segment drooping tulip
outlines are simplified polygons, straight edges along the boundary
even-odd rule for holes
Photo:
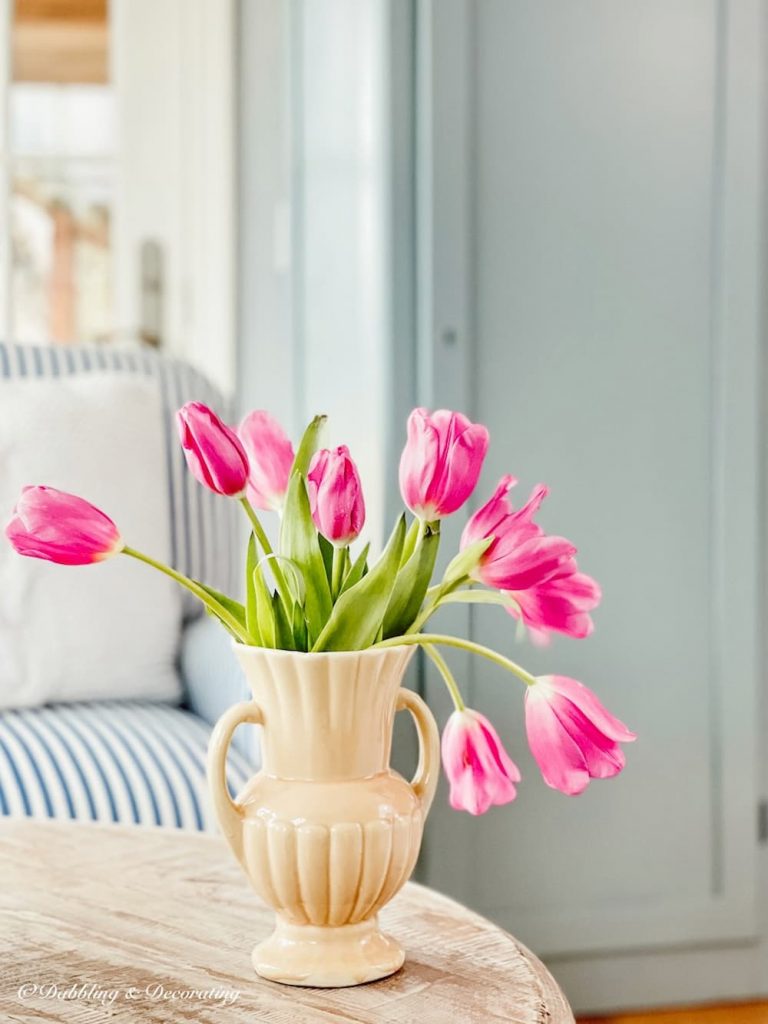
[[[255,410],[248,414],[240,424],[238,434],[247,454],[249,465],[249,474],[247,497],[253,507],[263,510],[279,510],[282,506],[288,486],[295,453],[292,443],[279,423],[267,411]]]
[[[188,467],[198,481],[217,494],[239,498],[245,494],[248,480],[249,468],[247,455],[236,433],[231,429],[207,406],[198,402],[188,402],[177,413],[178,431]]]
[[[450,784],[449,804],[456,810],[464,810],[473,815],[483,814],[493,805],[502,805],[510,802],[516,798],[516,784],[521,780],[520,772],[505,750],[495,729],[486,717],[472,709],[455,710],[448,720],[443,733],[441,746],[444,769]]]
[[[533,517],[548,492],[544,485],[538,485],[533,491],[527,503],[518,510],[513,508],[507,497],[508,492],[516,482],[515,477],[505,476],[501,480],[491,499],[472,516],[464,528],[461,539],[462,550],[477,541],[491,536],[495,539],[481,557],[475,573],[478,579],[490,587],[512,592],[524,591],[567,569],[575,570],[574,556],[576,549],[571,542],[561,537],[546,535],[540,526],[533,522]]]
[[[12,546],[22,555],[66,565],[83,565],[105,560],[123,549],[124,543],[115,524],[109,517],[83,498],[46,486],[28,486],[23,489],[5,533]]]
[[[362,488],[357,468],[351,457],[347,446],[340,446],[332,450],[324,449],[317,451],[311,460],[307,476],[308,492],[313,519],[319,532],[337,547],[344,547],[358,536],[365,522],[365,506]]]
[[[585,789],[591,779],[614,777],[625,767],[625,755],[619,744],[632,741],[637,737],[625,725],[608,712],[592,691],[576,680],[560,676],[544,676],[528,687],[525,697],[525,720],[529,746],[547,785],[569,795],[577,795]]]
[[[463,414],[446,410],[438,410],[431,414],[426,409],[417,408],[409,415],[407,441],[401,457],[399,473],[400,486],[404,503],[423,520],[440,519],[457,511],[471,495],[477,483],[488,447],[489,436],[487,428],[480,424],[474,424]]]
[[[508,595],[513,598],[517,606],[509,609],[513,617],[519,617],[528,629],[534,642],[546,643],[553,630],[578,639],[585,638],[592,633],[594,626],[590,613],[601,601],[601,590],[599,584],[588,575],[566,566],[562,571],[525,591],[513,591]]]

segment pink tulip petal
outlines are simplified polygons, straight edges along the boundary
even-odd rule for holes
[[[240,424],[238,435],[246,451],[249,463],[248,499],[255,508],[266,510],[280,508],[287,489],[295,455],[292,443],[278,422],[267,411],[255,410],[247,415]]]
[[[566,560],[555,575],[525,590],[510,591],[517,603],[524,622],[530,631],[545,633],[550,630],[556,630],[572,637],[581,638],[589,636],[593,629],[593,622],[588,612],[600,602],[601,594],[598,584],[588,576],[575,570],[575,562]]]
[[[608,711],[593,692],[577,680],[561,676],[548,676],[545,681],[553,691],[572,704],[605,736],[617,742],[630,742],[636,740],[636,734]],[[562,700],[557,707],[562,706]]]
[[[358,472],[346,446],[340,446],[332,451],[324,450],[317,452],[310,463],[307,479],[307,483],[310,506],[315,524],[325,538],[338,545],[346,545],[356,538],[361,531],[365,520],[365,503]]]
[[[463,810],[475,816],[486,813],[491,805],[491,798],[484,788],[477,785],[475,773],[469,764],[460,771],[450,785],[449,801],[450,805],[454,810]]]
[[[625,766],[625,756],[618,743],[607,737],[569,700],[565,699],[553,703],[552,708],[560,723],[579,748],[586,762],[590,778],[609,778],[618,774]]]
[[[541,483],[535,486],[532,491],[527,502],[518,510],[512,513],[513,518],[518,522],[530,520],[538,511],[543,501],[549,494],[549,489],[545,484]]]
[[[498,544],[491,547],[489,560],[483,560],[480,571],[482,580],[488,585],[511,591],[523,591],[547,580],[573,558],[576,549],[569,541],[561,537],[543,535],[531,537],[517,547],[515,535],[506,534],[499,539]]]
[[[543,692],[536,686],[528,689],[525,696],[526,731],[531,752],[539,767],[545,782],[550,786],[568,795],[577,795],[584,791],[590,780],[586,760],[576,743],[564,729]]]
[[[401,457],[399,473],[401,492],[406,505],[417,515],[426,519],[441,518],[454,512],[467,500],[476,485],[488,445],[488,431],[481,425],[472,423],[462,414],[439,409],[431,415],[423,408],[413,409],[408,421],[408,438]]]
[[[519,770],[504,749],[498,735],[488,719],[470,708],[452,713],[444,730],[441,745],[443,765],[450,784],[450,802],[453,809],[465,810],[472,814],[485,813],[491,805],[503,805],[516,798],[515,783],[520,780]]]
[[[93,505],[80,497],[45,486],[24,487],[5,534],[18,554],[68,565],[83,565],[104,560],[121,551],[124,543],[113,521]]]
[[[188,467],[198,481],[216,493],[232,497],[239,497],[245,494],[249,470],[247,455],[238,437],[210,408],[199,402],[188,402],[177,413],[178,432]]]

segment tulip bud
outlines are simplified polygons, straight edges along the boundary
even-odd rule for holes
[[[282,506],[288,486],[295,455],[292,443],[278,422],[266,411],[257,410],[248,414],[243,420],[238,431],[239,437],[245,449],[249,463],[248,500],[253,507],[263,510],[279,510]]]
[[[235,432],[225,425],[211,409],[199,402],[188,402],[177,412],[177,423],[181,442],[188,467],[198,481],[216,493],[226,496],[239,498],[245,494],[249,469],[247,455]]]
[[[45,486],[29,486],[24,488],[5,532],[11,544],[19,554],[66,565],[83,565],[104,560],[121,551],[124,543],[113,521],[97,508],[82,498]]]
[[[472,423],[460,413],[439,410],[430,415],[424,408],[416,408],[408,419],[408,438],[401,458],[399,475],[401,491],[405,503],[420,519],[433,520],[452,514],[469,498],[477,483],[488,447],[488,431],[484,426]]]
[[[310,505],[314,522],[319,532],[335,545],[339,547],[347,545],[359,535],[365,520],[365,506],[359,474],[346,446],[341,446],[332,450],[324,449],[315,453],[309,467],[307,482]]]

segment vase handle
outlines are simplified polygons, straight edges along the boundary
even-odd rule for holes
[[[414,719],[419,739],[419,762],[411,785],[422,805],[425,818],[434,798],[439,776],[440,752],[440,743],[437,725],[429,708],[422,698],[410,689],[400,688],[395,709],[400,710],[408,709]]]
[[[226,771],[227,756],[232,737],[237,726],[244,723],[263,724],[264,718],[261,708],[255,701],[246,701],[234,705],[223,714],[212,731],[208,747],[207,768],[208,782],[214,808],[223,833],[239,861],[243,864],[243,807],[231,798],[227,784]]]

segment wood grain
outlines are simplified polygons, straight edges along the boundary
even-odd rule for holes
[[[424,887],[411,884],[381,913],[382,924],[407,947],[406,966],[393,977],[363,987],[334,990],[288,988],[258,979],[250,966],[250,949],[271,931],[272,915],[249,890],[244,877],[221,839],[176,831],[64,823],[6,821],[0,828],[0,1020],[24,1024],[41,1021],[72,1024],[191,1022],[198,1024],[330,1024],[458,1024],[509,1022],[513,1024],[572,1024],[573,1017],[561,992],[542,964],[516,940],[481,917]],[[210,989],[238,993],[235,1003],[200,995]],[[21,986],[59,986],[49,989],[21,991]],[[78,998],[60,998],[73,991]]]

